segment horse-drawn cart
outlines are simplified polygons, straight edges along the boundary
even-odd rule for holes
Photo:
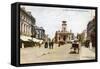
[[[72,49],[74,50],[72,51],[70,52],[72,53],[78,53],[79,55],[79,45],[78,41],[74,41],[72,44],[71,50]]]

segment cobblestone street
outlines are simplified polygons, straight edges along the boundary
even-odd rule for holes
[[[52,49],[46,48],[45,49],[43,44],[39,49],[39,47],[35,47],[21,48],[20,53],[20,60],[21,58],[20,62],[24,64],[25,63],[36,63],[40,62],[38,63],[43,62],[54,62],[57,61],[55,62],[60,61],[67,61],[82,60],[86,60],[95,59],[95,53],[90,50],[89,49],[82,46],[81,48],[80,46],[80,54],[70,54],[71,49],[69,48],[71,48],[71,44],[66,44],[59,47],[58,46],[57,44],[54,44],[54,48]]]

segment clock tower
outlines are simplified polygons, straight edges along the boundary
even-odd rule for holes
[[[62,21],[62,30],[60,31],[64,32],[68,31],[66,30],[67,26],[66,21]]]

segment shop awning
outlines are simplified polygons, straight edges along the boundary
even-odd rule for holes
[[[31,39],[35,42],[37,42],[42,43],[43,41],[44,40],[40,40],[38,39],[35,38]]]
[[[37,42],[42,43],[44,41],[39,39],[29,37],[27,36],[20,36],[20,39],[24,41],[30,41],[30,40],[34,42]]]
[[[20,39],[24,41],[28,41],[32,39],[31,37],[25,36],[20,36]]]

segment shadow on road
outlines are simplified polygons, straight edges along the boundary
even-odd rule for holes
[[[71,54],[80,54],[74,51],[72,51],[68,53]]]

